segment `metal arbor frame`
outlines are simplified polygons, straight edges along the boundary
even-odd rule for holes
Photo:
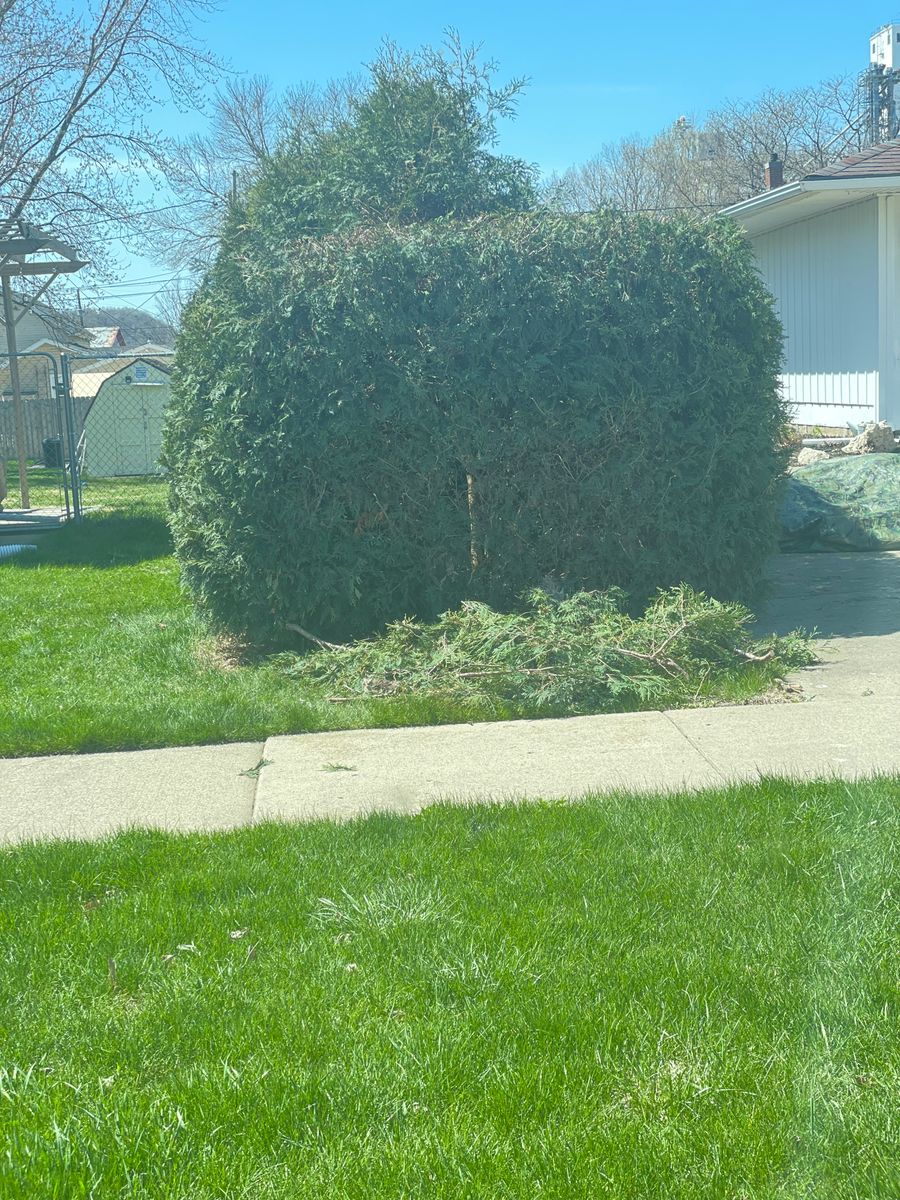
[[[20,219],[4,226],[0,246],[0,290],[2,294],[3,321],[6,335],[6,354],[8,359],[16,426],[15,435],[22,507],[30,508],[27,459],[25,452],[24,418],[18,368],[18,349],[16,339],[16,323],[46,291],[59,275],[76,272],[88,264],[78,259],[76,250],[50,233]],[[10,279],[18,276],[47,277],[45,281],[34,295],[30,297],[17,318]],[[43,255],[39,261],[31,260],[32,255]],[[5,464],[0,463],[0,477],[5,471]],[[47,254],[58,256],[48,259]]]

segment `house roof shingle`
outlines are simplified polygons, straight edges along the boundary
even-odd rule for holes
[[[93,348],[112,348],[119,344],[124,345],[124,340],[120,327],[116,326],[88,326],[83,330],[87,336],[89,345]]]
[[[900,176],[900,137],[845,157],[834,164],[820,168],[804,176],[805,180],[849,179],[854,178],[860,179],[871,178],[875,179],[886,176]]]

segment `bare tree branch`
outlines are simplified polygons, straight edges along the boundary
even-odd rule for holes
[[[786,181],[796,178],[865,146],[866,128],[865,104],[856,78],[846,76],[789,92],[767,91],[752,101],[725,102],[698,124],[684,118],[652,139],[629,138],[603,148],[595,158],[551,181],[547,189],[547,201],[575,211],[610,206],[626,211],[708,213],[760,192],[764,187],[764,164],[775,153],[783,160]]]
[[[137,232],[135,210],[146,209],[146,190],[151,185],[164,141],[148,122],[161,96],[166,95],[183,109],[201,106],[203,88],[217,71],[215,62],[198,44],[191,29],[194,19],[213,8],[213,0],[88,0],[73,12],[59,0],[0,0],[0,237],[20,218],[55,228],[102,272],[110,257],[106,242],[113,232]]]
[[[347,119],[354,100],[362,93],[363,85],[356,76],[333,82],[320,89],[306,84],[278,94],[267,78],[257,76],[226,80],[215,96],[208,131],[164,144],[154,162],[178,202],[147,218],[148,235],[161,255],[174,265],[194,264],[199,271],[211,260],[217,247],[220,227],[235,189],[242,196],[267,161],[289,140],[293,146],[303,147]]]

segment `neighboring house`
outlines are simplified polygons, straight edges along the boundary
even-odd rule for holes
[[[51,379],[53,368],[45,356],[50,355],[58,368],[62,352],[87,352],[89,342],[78,322],[44,304],[38,303],[27,309],[14,296],[14,309],[16,317],[15,333],[18,353],[25,356],[19,361],[19,373],[23,397],[27,400],[46,400],[52,396]],[[11,399],[11,387],[8,367],[5,359],[0,358],[0,393],[5,401]],[[0,349],[6,350],[5,330],[0,339]]]
[[[125,349],[126,341],[119,326],[94,326],[82,327],[79,321],[70,314],[61,313],[50,306],[39,302],[27,306],[18,296],[14,296],[14,308],[16,319],[16,339],[18,354],[51,353],[58,361],[61,354],[84,355],[97,351],[108,353],[118,352]],[[0,349],[6,350],[5,336],[0,339]]]
[[[86,354],[96,350],[106,352],[116,352],[124,349],[127,344],[119,326],[94,326],[82,327],[77,319],[68,314],[61,313],[50,306],[39,302],[26,306],[18,297],[14,295],[14,309],[16,317],[16,340],[18,353],[25,354],[42,351],[51,352],[58,360],[60,353]],[[5,336],[0,347],[5,350]]]
[[[170,362],[164,358],[131,355],[87,364],[74,370],[70,379],[75,407],[84,413],[81,443],[82,468],[87,477],[131,476],[158,473],[164,414],[170,395]]]
[[[14,295],[14,307],[16,318],[16,340],[19,353],[19,377],[23,402],[27,457],[41,460],[44,438],[60,435],[60,422],[54,383],[58,377],[61,353],[79,348],[82,353],[87,351],[88,343],[78,322],[41,303],[26,308]],[[0,357],[0,454],[11,458],[15,452],[15,425],[10,374],[6,359]],[[0,336],[0,350],[6,350],[5,328]]]
[[[87,326],[82,331],[87,337],[90,348],[114,352],[123,350],[127,344],[121,328],[117,326]]]
[[[14,295],[14,308],[16,320],[16,341],[19,352],[26,352],[39,345],[46,343],[64,348],[74,344],[89,345],[78,320],[66,314],[62,314],[46,304],[38,302],[29,307],[25,306],[18,296]],[[6,349],[4,336],[2,349]]]
[[[723,210],[747,230],[765,282],[773,293],[785,332],[784,394],[796,424],[839,428],[882,419],[900,429],[900,138],[845,158],[794,183],[782,184],[776,173],[771,190]],[[772,162],[773,174],[781,166]]]
[[[91,326],[83,328],[78,320],[39,302],[29,306],[14,295],[20,386],[24,407],[24,420],[27,457],[41,461],[45,439],[61,435],[61,415],[53,385],[61,376],[61,357],[64,353],[73,357],[73,365],[94,360],[96,355],[113,353],[123,350],[126,343],[119,326]],[[11,379],[6,360],[0,357],[0,455],[13,456],[15,441]],[[4,333],[0,338],[0,349],[6,350]]]

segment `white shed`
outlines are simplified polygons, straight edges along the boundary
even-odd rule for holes
[[[900,429],[900,143],[898,139],[854,155],[792,183],[775,188],[723,210],[747,229],[764,279],[775,298],[785,335],[784,392],[796,424],[839,428],[881,419]]]
[[[164,415],[170,395],[170,369],[167,363],[146,358],[103,360],[72,372],[73,399],[89,403],[83,423],[83,470],[87,475],[98,477],[147,475],[158,473]]]

